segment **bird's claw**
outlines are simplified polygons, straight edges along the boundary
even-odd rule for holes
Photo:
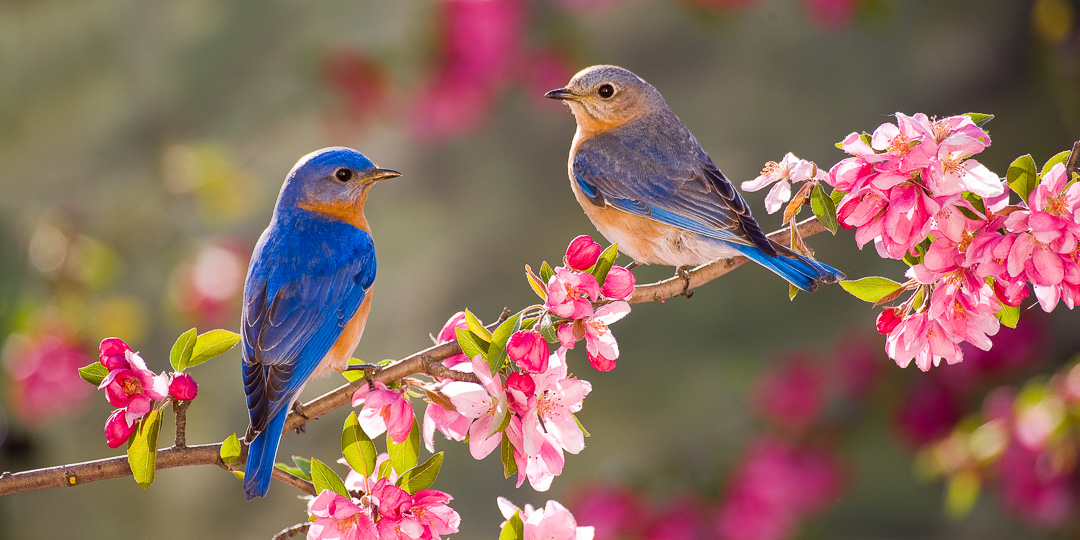
[[[306,415],[303,410],[299,403],[294,403],[292,407],[292,412],[299,416],[307,421],[313,420],[312,418]],[[302,434],[306,432],[306,424],[301,424],[294,429],[297,434]]]
[[[690,290],[690,273],[689,275],[690,266],[686,265],[687,266],[681,266],[676,268],[676,275],[684,280],[684,286],[681,295],[682,296],[688,299],[693,296],[694,292]]]

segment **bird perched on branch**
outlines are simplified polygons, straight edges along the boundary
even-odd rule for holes
[[[350,148],[334,147],[319,150],[301,158],[288,174],[278,196],[272,219],[254,249],[245,284],[241,326],[244,383],[251,424],[246,439],[250,443],[244,482],[246,499],[267,494],[280,437],[287,417],[308,379],[330,369],[343,371],[361,337],[371,307],[371,289],[376,273],[375,249],[363,208],[372,185],[381,180],[401,175],[396,171],[378,168],[364,155]]]
[[[545,97],[566,101],[578,125],[570,150],[569,171],[572,190],[586,214],[607,240],[618,243],[619,249],[637,263],[674,265],[685,278],[684,268],[741,254],[774,272],[799,289],[813,291],[819,282],[831,283],[845,278],[841,272],[768,239],[752,216],[744,200],[653,86],[625,68],[609,65],[591,66],[575,74],[566,87],[546,92]]]

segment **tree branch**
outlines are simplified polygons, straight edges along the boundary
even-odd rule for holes
[[[0,475],[0,496],[31,490],[77,485],[89,482],[131,475],[127,455],[116,457],[14,473],[6,472]],[[419,373],[455,380],[478,382],[475,375],[451,370],[442,365],[443,360],[461,352],[457,343],[452,341],[427,348],[379,370],[372,375],[372,379],[388,383]],[[688,273],[689,286],[685,289],[686,281],[678,276],[657,282],[638,286],[630,299],[630,303],[661,302],[707,283],[729,272],[747,261],[744,256],[715,261],[698,267]],[[176,446],[158,450],[156,468],[163,469],[189,465],[214,465],[230,470],[220,459],[220,443],[186,446],[179,426]],[[360,379],[341,386],[300,406],[300,414],[291,413],[286,421],[285,432],[304,426],[309,421],[350,402],[352,394],[364,384],[368,384],[367,379]],[[310,483],[276,469],[273,477],[314,496],[314,488]],[[805,237],[824,232],[824,228],[814,217],[797,224],[799,232]],[[768,236],[776,242],[786,245],[790,240],[790,229],[786,227]],[[241,459],[247,454],[244,447]]]

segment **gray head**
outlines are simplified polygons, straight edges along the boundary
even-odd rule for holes
[[[330,147],[313,152],[301,158],[287,176],[280,192],[275,212],[283,217],[302,211],[311,211],[344,221],[366,229],[366,223],[363,217],[363,207],[370,187],[379,180],[400,176],[397,171],[379,168],[368,158],[356,150],[342,147]]]
[[[566,86],[546,93],[545,97],[566,101],[577,120],[579,127],[586,131],[595,132],[606,131],[659,109],[666,109],[666,103],[658,91],[651,85],[630,71],[620,67],[611,65],[599,65],[586,68],[575,74]]]

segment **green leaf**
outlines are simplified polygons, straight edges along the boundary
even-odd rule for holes
[[[128,447],[128,460],[134,479],[145,490],[154,481],[156,465],[157,440],[161,424],[161,413],[159,409],[153,409],[139,424]]]
[[[979,214],[985,215],[986,211],[984,202],[980,196],[970,192],[963,192],[962,198],[971,204]],[[977,216],[973,219],[982,219],[982,216]]]
[[[1067,150],[1062,152],[1061,152],[1051,158],[1044,165],[1041,171],[1039,176],[1040,178],[1049,172],[1050,169],[1055,165],[1059,163],[1065,164],[1071,152]]]
[[[592,270],[592,274],[596,279],[597,283],[602,285],[608,273],[612,267],[618,255],[617,242],[607,247],[600,255]]]
[[[554,271],[547,261],[543,261],[540,270],[540,277],[544,284],[549,282],[551,278],[554,274]]]
[[[419,428],[414,417],[413,425],[406,439],[400,443],[394,442],[388,432],[386,440],[387,440],[388,452],[393,469],[400,474],[417,465],[419,450]]]
[[[310,474],[306,478],[304,475],[304,471],[296,467],[290,466],[280,462],[275,463],[275,467],[292,475],[310,481]]]
[[[433,455],[423,463],[404,472],[399,478],[396,485],[412,495],[431,486],[437,477],[443,463],[444,452],[440,452]]]
[[[197,337],[197,332],[196,328],[192,328],[179,336],[172,348],[170,354],[170,362],[175,372],[183,371],[191,359],[194,347]]]
[[[348,369],[341,372],[342,376],[348,381],[353,382],[365,377],[366,372],[361,369]],[[367,364],[363,361],[355,358],[351,358],[348,362],[348,366],[359,366]]]
[[[1026,201],[1031,191],[1033,191],[1038,184],[1038,179],[1036,175],[1036,165],[1030,153],[1017,158],[1009,167],[1007,171],[1006,178],[1010,188],[1020,196],[1021,200]]]
[[[79,373],[82,378],[96,387],[100,385],[104,378],[108,375],[109,370],[97,360],[96,362],[78,369]]]
[[[298,456],[293,455],[292,459],[294,463],[298,469],[302,473],[301,477],[311,482],[311,460]]]
[[[840,285],[848,292],[861,300],[868,302],[875,303],[899,290],[903,285],[887,278],[872,276],[854,280],[845,280],[840,282]]]
[[[506,349],[508,341],[513,333],[520,329],[520,322],[523,312],[518,312],[509,318],[500,325],[492,335],[492,341],[488,351],[487,361],[491,372],[493,376],[501,370],[507,358],[507,353]]]
[[[327,489],[344,496],[349,497],[348,492],[342,480],[334,471],[321,461],[316,458],[312,458],[311,463],[311,479],[317,494],[323,490]]]
[[[508,478],[518,472],[518,468],[513,454],[514,448],[508,438],[504,436],[500,446],[500,458],[502,462],[504,470],[504,477]]]
[[[1009,306],[1003,304],[1001,309],[994,314],[1000,322],[1000,323],[1010,328],[1015,328],[1018,322],[1020,314],[1020,310],[1018,306]]]
[[[458,343],[464,354],[471,359],[479,356],[486,360],[487,356],[488,344],[484,342],[481,346],[482,341],[467,329],[461,329],[459,328],[455,330]]]
[[[477,318],[467,308],[465,311],[466,322],[468,330],[484,341],[490,343],[491,339],[491,334]]]
[[[584,437],[591,437],[591,434],[586,430],[584,426],[576,416],[577,415],[571,414],[572,417],[575,421],[577,425],[582,432]]]
[[[389,478],[393,469],[391,461],[389,459],[385,459],[379,466],[379,472],[378,479]]]
[[[546,301],[547,297],[546,288],[544,284],[545,282],[541,282],[540,277],[534,274],[530,266],[526,263],[525,269],[528,282],[533,290],[541,299]]]
[[[838,206],[843,199],[847,192],[842,191],[835,188],[830,194],[830,198],[833,202],[834,206]]]
[[[222,442],[219,454],[223,463],[230,465],[238,461],[241,453],[241,446],[236,434],[234,432]]]
[[[502,529],[498,540],[524,540],[523,527],[523,521],[520,515],[520,511],[516,511],[507,521]]]
[[[789,285],[789,301],[792,301],[798,293],[799,289],[793,285]]]
[[[973,508],[978,498],[981,485],[980,478],[976,472],[968,470],[963,470],[950,477],[947,484],[945,499],[945,512],[948,517],[954,520],[958,520],[967,516]]]
[[[540,322],[538,330],[542,337],[551,344],[558,342],[557,331],[556,327],[552,324],[552,319],[550,314],[545,313]]]
[[[372,441],[359,425],[357,414],[353,410],[345,421],[341,441],[341,450],[344,457],[351,468],[364,476],[371,476],[375,470],[377,454],[376,448]]]
[[[215,329],[207,332],[198,336],[193,348],[192,357],[185,367],[192,367],[198,365],[224,353],[234,347],[240,339],[240,335],[231,331],[220,329]]]
[[[970,112],[972,113],[966,113],[963,115],[970,118],[977,126],[982,127],[986,127],[984,126],[996,117],[992,114],[978,113]]]
[[[814,214],[826,229],[835,236],[839,225],[837,217],[835,204],[831,198],[826,195],[820,184],[818,184],[811,190],[811,206]]]

